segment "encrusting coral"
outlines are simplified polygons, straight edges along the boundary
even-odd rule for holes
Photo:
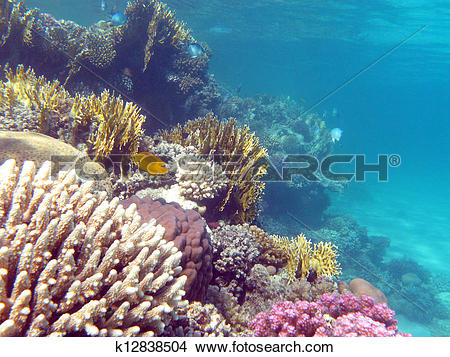
[[[341,274],[341,269],[339,264],[336,259],[338,255],[336,246],[328,242],[323,242],[315,243],[311,249],[311,241],[306,239],[305,235],[301,234],[293,238],[273,236],[274,244],[280,247],[286,256],[287,260],[287,266],[289,281],[290,283],[297,278],[306,278],[314,280],[318,276],[325,276],[332,277]]]
[[[154,222],[142,223],[134,204],[125,210],[117,198],[107,201],[105,193],[91,194],[91,183],[87,182],[78,185],[74,170],[63,172],[57,180],[50,177],[50,163],[46,162],[37,172],[33,162],[26,161],[20,171],[13,160],[7,160],[0,168],[0,336],[78,336],[82,335],[101,336],[149,336],[161,334],[164,328],[171,320],[176,308],[185,306],[186,302],[183,298],[186,276],[180,275],[182,254],[172,243],[163,240],[164,228]]]
[[[259,140],[253,133],[249,133],[249,127],[238,128],[235,118],[231,118],[225,122],[221,122],[210,112],[206,117],[187,122],[184,126],[179,125],[170,131],[161,131],[161,137],[170,143],[176,143],[186,146],[193,145],[201,155],[209,155],[214,161],[219,163],[228,179],[226,192],[217,210],[223,215],[228,216],[232,223],[243,223],[250,222],[255,219],[259,211],[258,204],[263,194],[264,184],[261,179],[266,172],[266,163],[267,151],[259,144]]]

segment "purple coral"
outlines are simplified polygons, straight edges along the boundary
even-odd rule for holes
[[[394,311],[385,304],[375,304],[373,298],[366,296],[357,297],[351,294],[343,294],[333,293],[322,295],[317,302],[299,301],[294,303],[288,301],[275,303],[270,312],[261,312],[249,323],[249,327],[254,331],[255,336],[267,337],[274,336],[292,337],[298,336],[407,336],[412,335],[399,333]]]

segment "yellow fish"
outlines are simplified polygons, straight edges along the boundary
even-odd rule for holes
[[[132,155],[133,160],[138,166],[142,170],[152,175],[162,175],[167,174],[168,168],[164,167],[165,162],[160,159],[154,155],[148,152],[143,152]]]

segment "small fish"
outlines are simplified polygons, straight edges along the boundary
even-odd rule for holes
[[[127,17],[121,12],[115,12],[111,14],[111,20],[110,18],[111,23],[115,26],[119,26],[124,25],[127,21]]]
[[[219,34],[228,34],[232,33],[232,29],[230,28],[218,25],[211,27],[208,31],[212,33]]]
[[[213,221],[211,222],[207,222],[208,226],[212,229],[215,229],[221,226],[220,225],[218,222]]]
[[[201,56],[205,53],[205,51],[202,46],[197,43],[192,43],[187,47],[187,51],[191,58],[195,58]]]
[[[140,169],[154,176],[158,175],[162,175],[167,174],[168,168],[164,167],[165,162],[160,159],[154,155],[148,152],[139,153],[132,155],[133,161],[137,164]]]
[[[106,11],[107,5],[106,0],[100,0],[100,5],[101,11],[104,11],[102,12]]]
[[[330,133],[332,140],[333,144],[335,141],[339,141],[342,135],[343,132],[344,131],[339,128],[335,128],[331,129]]]
[[[236,95],[239,96],[241,92],[242,87],[242,83],[241,83],[237,86],[236,91]]]
[[[337,108],[333,108],[332,111],[332,117],[335,118],[339,116],[339,113]]]

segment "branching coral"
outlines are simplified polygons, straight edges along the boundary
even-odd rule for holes
[[[325,242],[314,243],[313,249],[311,247],[312,243],[302,233],[294,238],[275,236],[273,238],[275,245],[281,248],[287,259],[287,266],[289,282],[293,281],[297,278],[307,278],[315,276],[327,276],[331,277],[341,274],[341,269],[337,259],[337,247],[329,242]]]
[[[144,51],[145,54],[143,71],[145,71],[154,53],[156,47],[161,45],[168,44],[176,48],[180,48],[184,44],[190,39],[190,31],[183,23],[176,20],[174,12],[169,9],[166,4],[156,0],[136,0],[133,2],[129,3],[125,13],[131,25],[125,24],[123,31],[126,32],[130,27],[134,26],[144,19],[148,20],[147,31],[147,39]]]
[[[130,102],[125,103],[120,97],[112,97],[109,92],[105,91],[99,96],[93,95],[86,97],[76,96],[72,107],[71,114],[75,120],[77,126],[84,126],[91,125],[89,141],[90,147],[90,151],[94,153],[96,158],[105,157],[113,153],[119,152],[133,154],[137,152],[139,140],[143,133],[142,126],[145,121],[145,116],[140,114],[140,109],[134,104]]]
[[[192,210],[184,210],[177,204],[173,202],[167,204],[163,199],[153,200],[147,197],[144,198],[132,197],[121,202],[125,208],[133,204],[137,206],[137,211],[141,216],[143,221],[151,221],[155,220],[157,224],[162,225],[165,229],[164,239],[167,241],[173,241],[175,245],[182,253],[181,265],[183,269],[181,273],[187,276],[187,280],[185,286],[186,298],[191,300],[203,301],[209,283],[212,277],[212,249],[208,232],[205,224],[198,213]]]
[[[187,122],[183,127],[179,125],[170,131],[161,132],[162,138],[171,143],[176,143],[186,146],[191,145],[195,147],[200,154],[210,155],[213,160],[221,165],[229,180],[227,190],[218,211],[228,215],[233,223],[240,223],[251,222],[258,215],[258,203],[263,193],[264,185],[261,181],[262,176],[266,173],[266,164],[264,160],[267,156],[267,151],[259,144],[259,140],[253,133],[249,133],[249,127],[238,128],[235,119],[231,118],[225,122],[221,122],[211,112],[206,117]]]
[[[7,68],[5,72],[6,81],[0,82],[0,112],[13,111],[15,107],[26,108],[32,111],[35,116],[35,125],[40,132],[47,132],[50,125],[50,121],[56,118],[61,119],[70,107],[70,94],[56,81],[48,82],[43,76],[37,77],[31,67],[25,70],[23,66],[19,65],[15,72]]]
[[[1,37],[0,46],[1,47],[9,40],[16,40],[17,36],[15,36],[21,32],[19,29],[23,29],[27,24],[31,23],[33,18],[37,12],[36,8],[32,10],[27,10],[24,5],[22,0],[17,2],[5,0],[0,0],[0,33]]]
[[[185,306],[183,298],[186,277],[180,274],[182,253],[175,248],[173,242],[167,242],[162,238],[166,230],[153,222],[142,224],[134,204],[125,210],[117,198],[106,202],[104,193],[92,194],[89,183],[78,185],[74,171],[65,172],[57,181],[50,179],[50,162],[45,163],[36,174],[36,166],[31,162],[25,162],[20,173],[13,160],[9,160],[0,167],[0,336],[86,335],[103,336],[128,336],[161,334],[166,324],[170,322],[174,308]]]
[[[10,130],[31,130],[58,137],[73,145],[82,144],[87,144],[87,151],[97,159],[102,159],[113,153],[133,154],[137,152],[138,143],[143,133],[142,126],[146,119],[140,112],[139,108],[132,102],[125,102],[119,97],[112,96],[109,92],[105,91],[99,97],[93,94],[89,97],[77,95],[74,99],[57,81],[48,82],[43,76],[37,77],[31,68],[25,70],[23,66],[19,65],[14,73],[9,69],[5,71],[6,81],[0,83],[0,117],[5,117],[0,128]],[[84,135],[83,130],[89,136],[85,143],[80,140]]]

